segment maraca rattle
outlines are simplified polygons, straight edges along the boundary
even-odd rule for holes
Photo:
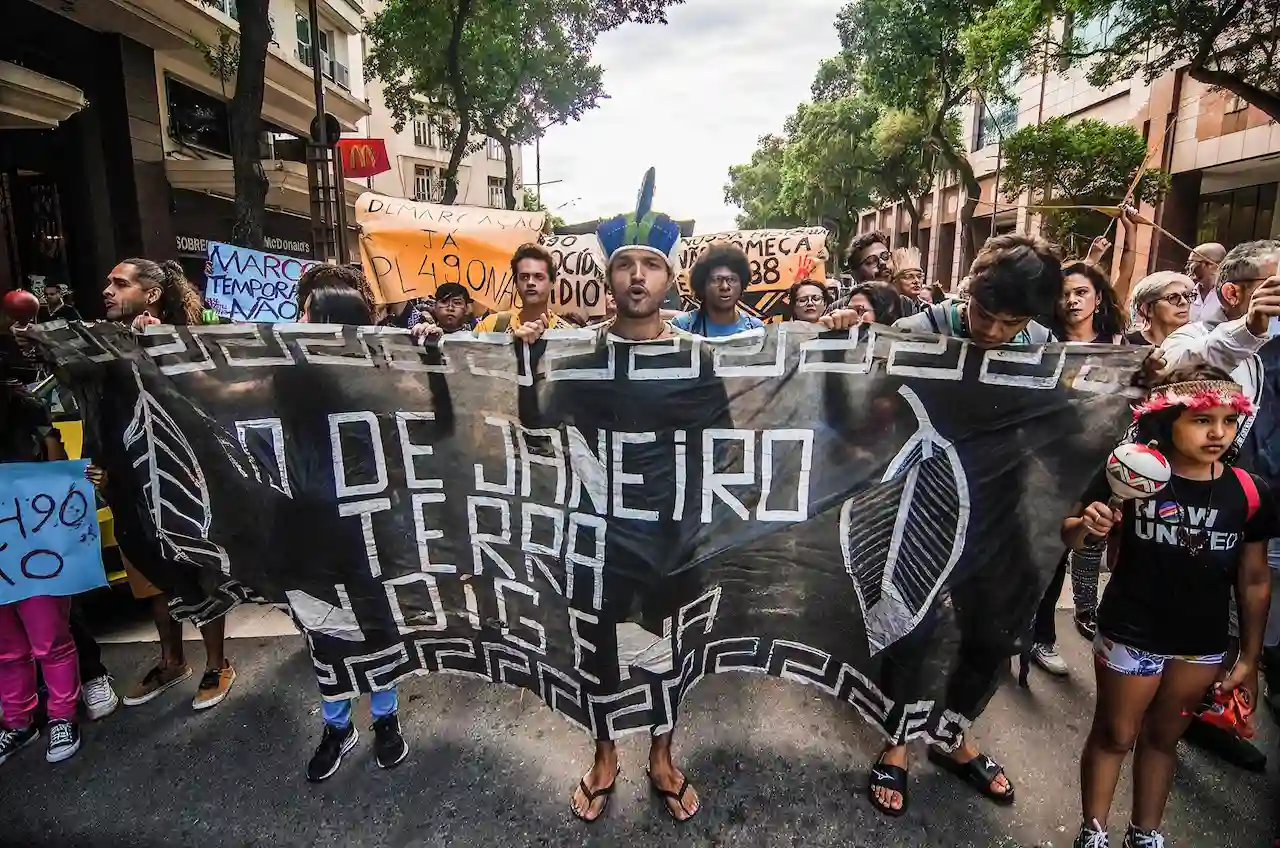
[[[1120,508],[1125,501],[1149,498],[1159,492],[1168,484],[1171,476],[1171,469],[1166,458],[1158,451],[1149,445],[1134,443],[1126,443],[1117,446],[1109,455],[1106,465],[1106,477],[1112,495],[1107,504],[1114,509]],[[1088,540],[1094,543],[1101,540],[1091,535]]]

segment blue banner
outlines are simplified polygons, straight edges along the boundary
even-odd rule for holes
[[[256,322],[269,323],[301,321],[296,298],[298,281],[306,270],[319,263],[294,257],[263,252],[224,243],[209,242],[207,249],[205,298],[209,305],[222,317],[235,322]]]
[[[73,461],[10,463],[0,466],[0,605],[40,596],[69,596],[107,585],[102,559],[99,527],[93,487],[85,477],[86,460]]]

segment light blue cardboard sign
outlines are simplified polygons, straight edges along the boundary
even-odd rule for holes
[[[296,297],[298,281],[306,270],[319,263],[294,257],[268,253],[211,241],[207,247],[205,300],[220,316],[236,322],[259,322],[264,323],[295,322],[300,320]]]
[[[0,605],[40,596],[69,596],[107,585],[103,563],[94,489],[85,476],[87,461],[0,463]]]

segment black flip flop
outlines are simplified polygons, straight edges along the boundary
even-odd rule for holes
[[[577,812],[571,804],[571,811],[576,818],[588,824],[596,822],[603,817],[608,808],[610,799],[615,789],[620,770],[618,769],[613,780],[608,786],[592,791],[585,785],[585,776],[580,781],[579,788],[588,801],[587,810],[589,810],[596,799],[605,796],[605,801],[598,814],[591,819]]]
[[[868,797],[874,807],[884,814],[893,817],[899,817],[905,814],[908,806],[909,791],[908,772],[905,768],[883,763],[881,757],[872,764],[868,789]],[[885,804],[879,798],[874,791],[879,788],[900,793],[902,801],[901,807],[896,809]]]
[[[1003,793],[993,790],[990,785],[1000,775],[1005,773],[1003,767],[985,754],[979,754],[967,763],[960,763],[931,747],[928,753],[929,759],[937,765],[956,776],[998,805],[1007,806],[1014,803],[1015,795],[1013,783],[1009,781],[1009,790]]]
[[[680,824],[686,823],[694,818],[700,810],[700,806],[691,813],[685,805],[683,799],[691,785],[687,777],[683,779],[680,789],[675,793],[661,788],[655,782],[651,773],[646,771],[653,792],[662,800],[664,808],[668,813],[672,820]],[[682,812],[686,814],[686,818],[679,818],[666,801],[674,800]]]

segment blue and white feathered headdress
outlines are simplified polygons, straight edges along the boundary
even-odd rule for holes
[[[640,249],[660,255],[668,264],[674,276],[679,273],[679,259],[680,227],[669,216],[652,210],[656,178],[655,169],[651,167],[645,175],[634,212],[619,215],[600,224],[596,230],[604,253],[610,262],[619,251],[625,249]]]

